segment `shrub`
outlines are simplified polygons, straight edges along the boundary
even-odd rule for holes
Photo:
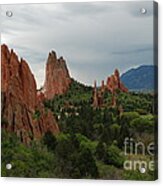
[[[105,163],[112,165],[114,165],[114,166],[119,168],[123,166],[123,165],[124,159],[125,161],[123,154],[122,156],[121,151],[117,146],[113,145],[112,145],[108,148],[107,153],[107,158]]]

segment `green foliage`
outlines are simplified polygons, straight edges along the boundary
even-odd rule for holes
[[[41,114],[39,110],[35,110],[35,113],[33,115],[33,119],[39,120],[38,119],[40,118]]]
[[[90,177],[97,178],[98,176],[98,170],[94,159],[90,150],[86,148],[83,148],[79,154],[78,161],[77,159],[77,164],[79,168],[81,175],[81,176],[86,178],[88,177],[92,178]]]
[[[117,146],[113,145],[111,145],[108,149],[107,153],[107,157],[106,162],[108,164],[116,166],[114,167],[119,167],[117,168],[123,167],[123,163],[125,159],[124,158],[124,157],[121,153],[121,151]]]
[[[61,109],[65,108],[71,105],[72,106],[81,106],[85,104],[86,103],[91,103],[92,91],[92,87],[86,86],[72,79],[72,83],[70,85],[69,90],[65,93],[67,94],[55,96],[52,100],[45,101],[45,106],[51,109],[56,115],[60,113]],[[69,108],[68,109],[69,111]]]
[[[149,133],[154,133],[154,128],[155,124],[154,121],[154,117],[151,115],[147,115],[145,116],[141,116],[138,118],[134,118],[136,119],[132,120],[130,124],[132,129],[133,129],[133,131],[138,133],[141,134],[146,133],[144,132]]]
[[[103,119],[103,123],[106,127],[106,125],[110,125],[114,123],[114,111],[113,113],[110,109],[106,109],[104,110]]]
[[[55,158],[53,154],[49,152],[43,147],[37,143],[37,145],[35,144],[34,146],[34,144],[30,147],[24,146],[26,145],[21,144],[17,137],[13,134],[5,133],[7,132],[2,131],[2,176],[6,177],[56,177],[54,171],[55,162]],[[7,171],[6,166],[7,162],[12,164],[12,169]]]
[[[8,134],[4,131],[2,134],[2,176],[17,177],[44,177],[75,178],[94,178],[98,177],[98,172],[94,158],[90,149],[85,146],[81,145],[76,136],[77,135],[62,134],[57,137],[57,141],[51,133],[46,133],[42,140],[47,148],[43,147],[41,143],[37,142],[33,142],[30,147],[26,147],[25,145],[21,144],[17,137],[13,134]],[[13,166],[11,170],[7,170],[5,166],[10,162]],[[51,145],[49,143],[52,139],[55,139],[55,150],[53,149],[54,141]]]
[[[125,137],[131,137],[130,122],[134,119],[139,117],[139,114],[136,112],[125,112],[121,115],[120,119],[120,123],[121,127],[119,141],[120,146],[124,145],[123,144],[123,140],[124,142]]]
[[[97,165],[99,172],[99,178],[102,179],[115,180],[119,180],[123,178],[123,170],[115,167],[116,166],[104,164],[103,162],[99,161],[98,160]]]
[[[112,124],[110,127],[111,134],[112,138],[112,140],[114,140],[118,139],[120,134],[121,126],[117,124]]]
[[[136,170],[134,171],[124,171],[123,175],[124,179],[129,180],[140,180],[141,181],[142,180],[147,181],[151,181],[155,180],[155,177],[154,172],[152,172],[148,171],[146,174],[142,174],[140,171]]]
[[[42,139],[44,145],[46,145],[48,150],[54,152],[55,150],[56,145],[57,143],[56,138],[49,130],[48,133],[47,131],[43,137],[43,141]]]
[[[100,141],[97,146],[96,148],[96,152],[95,155],[96,153],[96,158],[101,161],[105,162],[107,158],[107,145],[104,143]]]
[[[45,101],[46,110],[50,109],[58,120],[59,127],[61,131],[60,135],[54,136],[51,132],[47,132],[43,137],[41,141],[33,141],[31,145],[28,147],[22,144],[14,134],[2,133],[2,176],[40,177],[77,178],[88,178],[111,179],[138,179],[149,180],[153,179],[153,175],[149,172],[144,178],[137,172],[127,172],[123,170],[123,163],[125,159],[123,155],[124,141],[125,137],[132,137],[139,142],[140,138],[146,145],[153,140],[153,133],[156,126],[157,119],[155,116],[157,112],[156,105],[154,105],[154,95],[147,93],[123,93],[118,90],[116,94],[117,106],[112,108],[110,105],[112,96],[109,92],[105,92],[103,101],[104,103],[103,107],[94,109],[92,106],[92,87],[85,86],[73,80],[72,83],[67,93],[55,96],[52,100]],[[33,118],[38,120],[41,116],[39,110],[36,109]],[[13,170],[6,170],[5,165],[11,161],[13,166]],[[2,118],[2,124],[5,126],[8,122]],[[118,109],[121,107],[123,108],[123,113]]]
[[[87,138],[79,134],[78,136],[74,135],[65,134],[61,134],[61,136],[58,136],[58,144],[57,144],[55,153],[56,155],[58,167],[57,169],[57,173],[59,177],[74,178],[95,178],[98,176],[98,172],[94,158],[90,147],[88,149],[87,147],[90,142]]]
[[[93,155],[94,154],[95,154],[96,149],[97,145],[97,142],[96,141],[92,141],[85,136],[78,133],[77,135],[76,133],[77,140],[79,141],[80,147],[81,149],[85,149],[83,148],[88,149],[89,149]]]
[[[121,118],[120,124],[123,125],[128,125],[129,127],[131,120],[132,120],[139,117],[139,114],[136,112],[125,112],[121,115],[121,116],[120,120]]]
[[[143,110],[143,113],[147,114],[149,113],[153,113],[154,109],[153,111],[153,106],[154,96],[152,94],[148,93],[136,93],[132,92],[128,94],[120,92],[120,93],[117,98],[119,100],[117,100],[119,105],[123,105],[122,106],[125,112],[141,111],[140,112],[140,114]]]

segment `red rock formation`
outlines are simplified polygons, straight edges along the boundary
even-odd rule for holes
[[[46,66],[46,76],[45,80],[44,89],[45,96],[47,99],[51,99],[56,95],[65,93],[69,87],[70,83],[71,83],[71,79],[67,68],[65,60],[61,57],[58,60],[56,54],[53,50],[50,54],[49,52],[49,54]]]
[[[119,72],[117,69],[113,72],[115,73],[109,77],[108,76],[107,83],[107,89],[112,93],[113,93],[117,90],[119,90],[123,92],[128,92],[128,90],[123,84],[120,80]]]
[[[93,96],[93,107],[97,108],[98,106],[98,97],[97,93],[98,95],[97,90],[96,81],[94,81],[94,85]]]
[[[39,138],[48,130],[55,134],[59,132],[59,129],[56,121],[51,112],[49,111],[46,112],[44,106],[37,97],[36,84],[34,77],[30,70],[28,65],[25,60],[22,59],[19,61],[17,56],[13,50],[9,51],[8,47],[5,45],[1,45],[1,62],[2,72],[1,76],[2,104],[2,127],[8,131],[15,132],[19,138],[20,137],[22,142],[28,144],[31,140],[35,138]],[[36,111],[40,112],[36,119]]]
[[[93,107],[95,108],[103,106],[103,96],[106,90],[107,91],[108,91],[112,93],[112,97],[111,106],[114,107],[116,106],[116,90],[119,90],[123,92],[128,92],[128,89],[124,86],[120,80],[119,71],[116,69],[114,72],[114,74],[107,78],[106,86],[103,80],[101,83],[101,86],[99,90],[97,90],[96,84],[96,80],[94,84],[93,99]]]
[[[97,90],[96,81],[94,81],[94,85],[93,96],[93,107],[96,108],[101,107],[103,103],[103,93],[105,92],[102,92],[106,90],[102,90],[100,87],[100,90]]]
[[[104,80],[102,80],[100,89],[103,94],[105,91],[105,87],[106,89],[105,84]]]

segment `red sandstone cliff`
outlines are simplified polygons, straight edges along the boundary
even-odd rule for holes
[[[36,90],[36,83],[33,75],[26,61],[22,59],[19,61],[18,57],[13,50],[9,51],[8,47],[6,45],[2,45],[1,48],[1,77],[2,105],[1,110],[2,108],[2,127],[9,131],[15,132],[22,142],[27,144],[33,139],[37,139],[42,137],[46,131],[50,131],[55,134],[59,132],[59,128],[55,119],[50,111],[46,111],[42,102],[41,102]]]
[[[56,54],[53,50],[50,54],[49,52],[49,54],[46,66],[46,75],[45,79],[44,90],[45,98],[50,99],[51,99],[56,95],[65,93],[69,87],[70,83],[71,83],[71,79],[67,68],[65,60],[61,57],[58,60]]]

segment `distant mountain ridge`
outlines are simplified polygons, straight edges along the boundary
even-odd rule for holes
[[[157,88],[157,76],[158,67],[154,65],[142,65],[137,68],[133,68],[129,70],[123,74],[121,76],[121,80],[129,90],[144,91],[148,91],[155,90],[155,88]]]

